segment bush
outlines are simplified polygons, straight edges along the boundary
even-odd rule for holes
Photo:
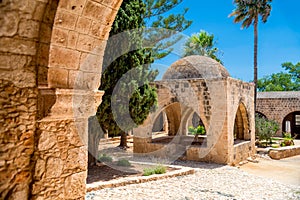
[[[144,171],[143,176],[149,176],[155,174],[154,169],[152,168],[146,168],[142,171]]]
[[[145,168],[144,171],[143,176],[149,176],[155,174],[161,174],[166,173],[166,167],[161,165],[159,165],[153,168]]]
[[[103,162],[112,162],[112,157],[109,156],[105,154],[100,154],[98,158],[98,161]]]
[[[155,174],[161,174],[166,173],[166,167],[161,165],[159,165],[155,167],[154,170]]]
[[[206,134],[205,127],[200,125],[197,127],[189,126],[188,129],[189,132],[194,135],[205,135]]]
[[[132,165],[131,164],[128,160],[124,159],[120,159],[119,161],[118,159],[117,165],[120,166],[128,167]]]
[[[276,133],[279,129],[279,127],[278,123],[272,120],[269,120],[265,118],[261,117],[260,117],[257,115],[256,114],[255,121],[255,131],[256,137],[257,137],[259,141],[265,140],[267,142],[269,141],[270,144],[272,144],[272,138]]]

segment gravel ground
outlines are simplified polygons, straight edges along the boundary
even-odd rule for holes
[[[108,199],[111,200],[115,199],[130,200],[136,199],[141,200],[156,200],[160,199],[165,200],[192,200],[201,199],[205,200],[224,199],[235,199],[239,200],[246,199],[284,200],[290,199],[291,200],[300,200],[300,186],[287,185],[268,179],[249,174],[237,168],[228,166],[213,164],[202,163],[186,161],[176,161],[174,164],[187,166],[195,168],[196,173],[192,175],[183,176],[149,182],[138,184],[129,185],[122,187],[104,189],[94,192],[87,193],[86,198],[88,200]]]

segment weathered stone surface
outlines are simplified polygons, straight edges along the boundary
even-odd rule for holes
[[[40,136],[38,144],[38,149],[41,151],[43,151],[51,149],[57,142],[55,135],[53,132],[43,132]]]
[[[10,11],[12,12],[1,12],[0,17],[0,25],[1,23],[0,30],[0,36],[13,36],[17,33],[19,20],[19,16],[18,12],[14,12]]]
[[[34,139],[35,123],[35,118],[31,118],[30,115],[35,116],[36,109],[29,109],[36,106],[36,98],[37,94],[35,89],[31,88],[22,89],[9,82],[4,80],[0,80],[0,125],[0,152],[1,150],[0,159],[3,161],[0,166],[0,199],[15,199],[26,200],[29,193],[29,185],[31,181],[31,170],[30,162],[34,147]],[[9,191],[15,191],[11,195]]]
[[[57,178],[61,176],[63,168],[63,161],[59,158],[50,157],[47,161],[46,166],[46,178]]]
[[[39,35],[39,31],[38,33],[39,27],[39,22],[31,20],[21,20],[19,26],[19,35],[23,37],[32,38],[37,39]]]
[[[52,67],[54,68],[49,68],[48,72],[48,76],[49,84],[50,88],[67,88],[68,86],[68,70],[64,69],[56,68]]]
[[[60,27],[65,28],[70,30],[74,30],[76,24],[77,18],[78,20],[78,15],[73,14],[68,12],[58,11],[57,11],[55,19],[55,22],[54,22],[57,27]]]
[[[0,51],[3,52],[8,52],[17,54],[22,55],[34,55],[36,54],[36,50],[35,45],[37,44],[33,41],[19,39],[7,38],[2,37],[1,39],[0,37]]]
[[[100,70],[96,70],[96,62],[89,60],[87,63],[93,66],[85,66],[84,71],[89,73],[79,75],[80,81],[76,84],[75,77],[79,74],[78,69],[85,59],[82,53],[87,52],[99,55],[103,55],[110,27],[122,0],[107,1],[99,3],[88,0],[62,0],[58,1],[40,0],[10,1],[3,0],[0,4],[0,60],[0,149],[0,199],[13,199],[24,200],[29,198],[34,199],[83,199],[85,194],[86,166],[86,151],[84,145],[87,141],[87,118],[90,114],[94,114],[103,93],[99,94],[95,92],[99,85],[94,80],[92,84],[82,83],[89,78],[99,79]],[[89,89],[82,93],[75,105],[76,116],[73,115],[72,93],[66,98],[59,98],[55,92],[56,88],[77,88],[82,89]],[[57,112],[61,108],[60,112],[51,113],[51,109],[58,100]],[[37,86],[40,91],[49,90],[47,94],[38,91]],[[65,115],[64,111],[72,111]],[[86,40],[92,38],[92,43]],[[66,103],[60,101],[67,99]],[[92,5],[96,3],[96,8]]]
[[[86,181],[85,183],[86,177],[86,173],[84,172],[80,172],[67,177],[64,184],[66,198],[67,197],[71,199],[75,199],[84,196],[86,189],[86,185],[85,187]]]
[[[51,68],[56,67],[58,67],[68,69],[78,69],[78,65],[80,58],[80,52],[76,50],[73,50],[61,47],[53,46],[50,49],[50,54],[49,63]]]

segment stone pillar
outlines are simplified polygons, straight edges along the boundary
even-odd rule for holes
[[[86,189],[87,163],[87,158],[88,154],[87,147],[88,117],[96,113],[96,109],[100,102],[103,92],[98,91],[96,92],[82,90],[64,89],[55,89],[55,103],[51,109],[48,116],[38,121],[38,128],[36,136],[36,150],[34,154],[35,165],[33,178],[32,193],[32,199],[84,199]]]

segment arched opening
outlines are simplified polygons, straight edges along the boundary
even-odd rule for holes
[[[153,125],[152,131],[153,133],[160,132],[167,132],[168,129],[167,128],[168,120],[167,122],[167,117],[165,111],[162,111],[157,117],[155,120],[154,124]]]
[[[163,109],[157,116],[154,121],[154,123],[152,129],[152,142],[167,143],[173,139],[173,137],[179,134],[179,130],[181,121],[181,107],[180,103],[176,102],[171,104],[164,108]]]
[[[256,110],[255,115],[261,118],[263,118],[267,119],[266,115],[258,111],[257,112]]]
[[[295,138],[300,139],[300,111],[296,111],[291,113],[284,117],[282,124],[282,130],[283,132],[287,132],[291,133],[292,137],[297,137]]]
[[[193,136],[194,138],[192,144],[193,145],[200,145],[207,144],[207,140],[206,129],[204,124],[201,118],[197,112],[194,112],[190,117],[187,124],[188,124],[187,130],[191,126],[196,129],[200,126],[204,127],[204,129],[205,133],[200,135],[193,135],[196,134],[189,131],[187,131],[187,132],[189,136]]]
[[[247,111],[243,103],[240,103],[236,113],[234,127],[234,133],[233,131],[234,137],[234,142],[235,144],[241,142],[241,141],[250,140],[251,138],[250,139],[249,121]]]

